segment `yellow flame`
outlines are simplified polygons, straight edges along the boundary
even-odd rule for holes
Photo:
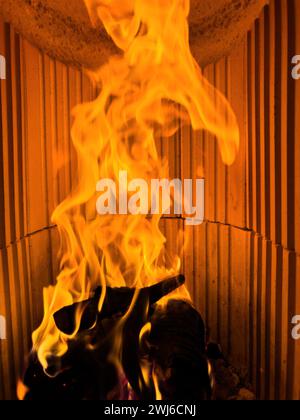
[[[150,386],[151,372],[152,368],[151,364],[147,361],[142,360],[141,363],[141,370],[144,382],[148,387]],[[152,326],[150,322],[147,322],[140,331],[139,340],[141,346],[142,342],[146,335],[150,334]]]
[[[159,381],[156,373],[154,369],[152,374],[153,376],[153,380],[155,391],[156,401],[161,401],[163,400],[161,392],[159,388]]]
[[[106,64],[96,71],[89,73],[93,81],[100,86],[100,94],[94,101],[77,106],[74,111],[75,120],[71,135],[78,159],[78,185],[53,213],[52,222],[57,225],[61,240],[61,270],[55,286],[44,290],[44,320],[33,336],[34,347],[45,369],[49,355],[61,356],[67,351],[69,339],[76,335],[76,330],[70,338],[57,330],[52,315],[63,307],[87,298],[97,286],[103,285],[103,301],[106,286],[124,286],[141,288],[152,284],[179,271],[178,257],[174,257],[169,265],[165,249],[166,240],[159,227],[160,215],[148,217],[141,215],[95,215],[96,185],[99,179],[108,178],[117,181],[120,171],[127,171],[129,181],[138,177],[146,180],[168,178],[168,164],[158,154],[155,140],[173,135],[181,124],[191,124],[194,130],[207,130],[217,138],[223,160],[228,165],[234,161],[239,145],[239,131],[233,111],[225,98],[205,79],[190,50],[188,19],[190,4],[188,0],[84,0],[93,23],[101,22],[120,51],[120,55],[112,56]],[[188,292],[182,287],[180,292],[186,299]],[[81,321],[79,313],[77,323]]]

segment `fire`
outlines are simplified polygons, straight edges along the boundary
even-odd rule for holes
[[[18,400],[24,400],[24,399],[26,395],[29,390],[23,383],[20,379],[19,379],[17,383],[17,394]]]
[[[100,86],[100,94],[93,102],[81,104],[74,109],[74,123],[71,134],[78,160],[78,185],[53,213],[52,220],[58,227],[61,240],[61,270],[55,286],[44,290],[44,318],[41,325],[33,334],[33,345],[43,366],[47,370],[49,357],[60,357],[67,351],[69,340],[75,337],[77,330],[70,336],[61,333],[54,324],[53,314],[63,307],[88,298],[98,286],[102,286],[103,293],[99,303],[99,312],[103,303],[106,286],[119,287],[123,286],[140,288],[154,284],[164,278],[178,273],[180,269],[180,257],[176,256],[170,261],[165,250],[166,239],[159,228],[161,215],[128,215],[125,208],[119,215],[96,215],[96,186],[99,179],[111,179],[116,181],[120,172],[126,171],[130,180],[137,178],[147,180],[168,178],[168,163],[159,156],[156,145],[156,139],[172,136],[182,124],[191,124],[194,130],[207,130],[217,138],[224,164],[232,164],[238,151],[239,143],[239,132],[235,116],[227,101],[203,76],[190,51],[188,19],[190,5],[188,0],[84,0],[94,25],[103,24],[107,32],[120,50],[119,55],[111,57],[105,65],[96,71],[89,71],[92,80]],[[188,291],[181,287],[180,295],[188,298]],[[81,314],[77,313],[77,324],[79,328]]]

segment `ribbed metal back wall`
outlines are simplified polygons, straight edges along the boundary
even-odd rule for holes
[[[300,400],[300,344],[291,338],[291,321],[293,316],[300,313],[300,192],[298,163],[300,158],[300,82],[291,79],[292,59],[300,50],[300,3],[296,0],[276,0],[270,2],[254,25],[241,46],[226,59],[205,69],[206,76],[227,95],[237,115],[241,132],[241,149],[237,160],[232,167],[226,168],[222,165],[216,143],[206,134],[193,135],[189,147],[185,135],[183,141],[184,176],[201,163],[206,181],[206,224],[197,229],[193,229],[191,247],[187,252],[185,270],[194,280],[195,297],[211,329],[213,339],[220,341],[235,365],[247,370],[259,398],[278,399],[292,398]],[[185,157],[190,152],[191,160]]]
[[[204,176],[206,181],[206,222],[200,227],[185,227],[183,218],[165,218],[161,226],[167,237],[169,252],[176,252],[180,245],[176,237],[181,229],[190,240],[184,252],[183,269],[196,304],[209,325],[212,339],[221,343],[225,352],[236,367],[248,373],[259,398],[300,398],[300,343],[291,340],[291,320],[293,315],[300,314],[300,233],[299,229],[300,201],[299,170],[296,165],[300,158],[299,129],[300,119],[299,82],[291,80],[291,57],[300,52],[300,5],[297,0],[274,0],[264,11],[240,46],[229,57],[205,69],[205,74],[229,99],[237,115],[241,131],[241,148],[236,162],[229,168],[223,166],[215,139],[205,133],[193,133],[185,127],[174,138],[159,144],[162,155],[167,156],[170,163],[170,177],[192,178]],[[70,110],[75,104],[96,95],[87,80],[78,72],[49,59],[17,36],[9,26],[0,23],[0,51],[7,59],[7,81],[1,81],[0,160],[0,314],[7,318],[7,341],[0,341],[0,399],[15,397],[15,383],[30,345],[30,333],[39,324],[42,314],[42,288],[55,280],[58,267],[56,230],[50,223],[51,212],[69,191],[75,178],[75,158],[69,137],[71,119]]]
[[[221,163],[216,143],[207,135],[195,134],[190,143],[191,158],[201,164],[206,181],[206,215],[207,223],[192,232],[191,251],[187,251],[186,271],[194,279],[195,297],[211,328],[212,338],[219,341],[235,365],[248,371],[258,397],[264,399],[300,399],[300,343],[291,338],[291,321],[293,316],[300,313],[300,192],[298,163],[300,156],[300,83],[292,79],[292,59],[300,50],[300,3],[296,0],[272,0],[255,23],[242,44],[226,59],[205,69],[206,76],[227,95],[237,115],[241,132],[241,149],[237,160],[231,168],[225,168]],[[188,147],[184,138],[183,154],[188,152]],[[190,169],[189,161],[185,160],[187,174]]]
[[[87,79],[78,72],[50,59],[39,52],[16,34],[10,26],[0,22],[0,53],[6,58],[8,79],[1,81],[0,148],[0,314],[6,317],[7,325],[7,341],[0,341],[0,399],[15,397],[16,378],[20,375],[24,359],[31,346],[31,333],[41,321],[42,311],[42,288],[52,283],[56,276],[58,263],[56,256],[58,248],[56,230],[51,225],[50,217],[53,210],[69,191],[75,178],[74,153],[70,146],[70,128],[71,118],[70,111],[75,104],[94,97],[94,93]]]

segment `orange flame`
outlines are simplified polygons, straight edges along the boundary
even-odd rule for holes
[[[141,215],[96,215],[96,185],[99,179],[108,178],[117,181],[120,171],[127,171],[129,180],[139,178],[146,180],[168,178],[168,164],[159,157],[156,145],[157,138],[172,136],[178,129],[180,123],[189,124],[196,130],[206,129],[217,138],[224,163],[233,164],[239,145],[239,132],[235,116],[227,101],[203,76],[190,51],[188,19],[190,5],[188,0],[84,0],[92,20],[95,24],[101,22],[114,42],[120,48],[120,54],[112,57],[100,70],[89,73],[93,81],[99,84],[101,92],[95,101],[77,106],[74,111],[75,121],[72,130],[72,140],[78,156],[78,185],[53,213],[52,220],[58,227],[61,240],[61,270],[55,286],[44,290],[44,318],[42,324],[33,334],[34,347],[43,366],[47,368],[48,356],[62,356],[67,350],[70,337],[63,334],[56,328],[52,315],[63,307],[85,299],[100,285],[112,287],[126,286],[139,288],[150,285],[170,275],[178,273],[180,266],[179,256],[174,257],[171,264],[166,265],[165,238],[159,227],[160,215],[148,217]],[[180,292],[186,297],[188,292],[183,288]],[[101,311],[104,294],[98,306]],[[78,325],[82,314],[78,314]]]
[[[26,395],[29,390],[20,379],[19,379],[17,383],[17,397],[20,401],[24,400]]]

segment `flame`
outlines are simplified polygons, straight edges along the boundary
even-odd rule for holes
[[[29,390],[21,380],[20,378],[17,383],[17,396],[18,400],[23,401],[25,399],[26,395],[27,394]]]
[[[154,369],[153,372],[153,379],[155,391],[156,401],[161,401],[163,400],[162,395],[159,388],[159,381],[156,373]]]
[[[148,361],[142,360],[141,363],[141,370],[144,382],[149,388],[150,385],[151,373],[152,367],[150,363]],[[140,345],[141,347],[144,339],[144,338],[150,334],[152,327],[151,322],[147,322],[143,327],[140,332],[139,339]],[[141,384],[140,387],[142,387]]]
[[[93,82],[100,86],[100,94],[94,101],[77,106],[73,111],[74,123],[71,134],[78,159],[78,185],[53,213],[52,220],[58,227],[61,241],[61,270],[55,286],[44,290],[44,318],[41,325],[33,334],[33,345],[43,366],[47,370],[49,356],[61,356],[68,350],[68,341],[76,336],[76,330],[72,336],[63,335],[55,326],[53,314],[63,307],[87,298],[100,284],[103,288],[103,294],[99,304],[99,311],[104,300],[105,288],[125,286],[139,288],[153,284],[166,277],[178,273],[180,269],[179,255],[171,259],[166,255],[165,246],[166,240],[159,227],[161,215],[148,217],[141,215],[96,215],[96,185],[99,179],[107,178],[117,181],[120,171],[127,171],[129,181],[138,177],[146,180],[168,178],[168,163],[159,156],[155,140],[173,135],[182,124],[190,124],[194,130],[207,130],[217,138],[224,164],[232,164],[238,151],[239,143],[239,132],[235,116],[226,99],[205,79],[190,50],[188,19],[190,5],[188,0],[84,0],[94,25],[102,23],[120,52],[99,69],[89,73]],[[185,299],[189,294],[183,287],[180,292]],[[78,326],[81,314],[77,314]]]

